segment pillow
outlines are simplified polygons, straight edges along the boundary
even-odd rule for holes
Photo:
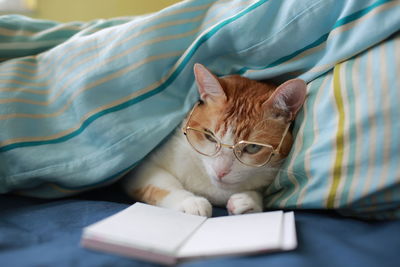
[[[266,204],[270,208],[337,209],[345,214],[377,218],[400,218],[400,156],[399,152],[400,144],[400,79],[399,75],[400,65],[400,32],[388,40],[351,59],[336,65],[333,70],[311,82],[308,87],[309,94],[302,112],[296,122],[296,138],[292,151],[275,181],[267,190]]]
[[[295,1],[252,0],[244,1],[235,0],[227,1],[204,0],[198,1],[184,1],[159,12],[118,23],[114,26],[107,25],[101,30],[95,29],[93,33],[74,29],[70,32],[61,24],[52,25],[31,19],[32,34],[12,29],[5,18],[0,18],[0,35],[9,42],[0,47],[1,54],[28,55],[3,62],[0,67],[0,193],[15,192],[41,197],[60,197],[114,182],[131,169],[166,137],[180,122],[198,98],[193,75],[193,63],[200,62],[221,75],[239,73],[254,79],[273,78],[277,81],[299,76],[307,81],[311,81],[331,69],[336,63],[344,60],[387,38],[400,29],[400,4],[396,1],[377,0],[359,1],[311,0]],[[14,40],[10,34],[10,29],[18,38]],[[11,53],[13,48],[24,53]],[[33,48],[41,46],[40,54]],[[46,42],[57,37],[56,43]],[[45,41],[43,48],[40,41]]]

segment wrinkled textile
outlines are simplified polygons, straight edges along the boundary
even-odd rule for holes
[[[5,266],[21,267],[30,266],[159,266],[132,259],[128,259],[110,254],[95,252],[79,247],[82,228],[123,209],[129,205],[126,200],[108,189],[93,193],[84,197],[52,201],[47,201],[4,195],[0,197],[0,262]],[[399,259],[398,250],[400,243],[398,236],[400,229],[400,221],[365,221],[341,217],[331,212],[324,213],[304,211],[295,212],[297,233],[299,244],[297,250],[280,253],[268,253],[252,256],[220,258],[194,261],[181,264],[180,266],[263,266],[334,267],[340,266],[365,267],[393,267],[398,266]],[[213,212],[217,215],[226,215],[226,210],[216,209]]]
[[[183,2],[156,13],[139,17],[89,23],[63,24],[14,16],[0,17],[0,54],[3,60],[0,67],[0,193],[18,191],[29,195],[43,197],[59,197],[114,182],[131,169],[175,128],[198,98],[192,68],[194,63],[201,62],[219,75],[239,74],[256,79],[272,79],[277,82],[294,77],[300,77],[310,82],[330,71],[337,63],[349,59],[395,34],[400,29],[400,1],[378,0],[350,1],[325,0],[283,1],[274,0],[222,1],[201,0]],[[307,191],[318,200],[298,205],[298,199],[292,201],[291,189],[299,192],[298,184],[304,185],[304,179],[299,181],[290,176],[280,183],[292,183],[293,187],[282,191],[278,183],[270,192],[279,201],[270,201],[272,207],[336,208],[350,203],[335,201],[341,176],[336,175],[332,185]],[[370,195],[384,187],[380,186],[362,192]],[[332,169],[328,160],[320,168]],[[309,90],[310,100],[319,90]],[[320,194],[318,190],[330,191],[327,202],[325,193]],[[297,137],[295,147],[302,141]],[[290,193],[283,196],[279,192]]]

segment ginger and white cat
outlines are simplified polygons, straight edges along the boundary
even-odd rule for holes
[[[306,83],[299,79],[290,80],[277,87],[271,84],[258,82],[236,75],[218,78],[202,65],[196,63],[194,71],[201,101],[182,124],[183,129],[177,129],[170,139],[152,153],[135,169],[125,179],[125,190],[136,200],[193,214],[210,217],[212,213],[212,205],[226,206],[230,214],[239,214],[251,212],[261,212],[263,208],[262,192],[273,180],[283,159],[287,156],[293,143],[291,133],[287,130],[305,100],[306,90]]]

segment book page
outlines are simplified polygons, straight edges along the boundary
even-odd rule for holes
[[[118,213],[84,229],[83,239],[91,240],[91,244],[101,243],[108,244],[111,251],[116,252],[122,248],[126,247],[130,247],[145,251],[150,251],[153,255],[157,253],[165,254],[175,257],[177,250],[181,245],[207,218],[203,217],[186,214],[180,212],[153,206],[141,203],[137,203]]]
[[[282,250],[291,250],[296,248],[297,246],[297,236],[295,226],[294,212],[285,212],[283,218],[283,228],[282,235],[283,233],[282,242]]]
[[[178,253],[178,257],[185,259],[193,257],[199,257],[236,254],[255,253],[264,251],[277,250],[281,248],[282,242],[282,235],[283,211],[268,212],[242,215],[211,218],[206,221],[202,225],[181,248]]]

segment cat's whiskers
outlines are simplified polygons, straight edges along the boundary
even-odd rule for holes
[[[279,173],[289,174],[293,175],[297,177],[305,177],[305,173],[295,172],[282,167],[279,167],[280,165],[278,167],[268,166],[268,168],[255,168],[252,170],[253,174],[257,175],[261,175],[262,174],[266,176],[271,176],[271,173],[275,173],[276,174],[274,178],[274,180]],[[242,175],[246,173],[246,171],[237,171],[237,175],[240,177]]]
[[[201,104],[195,106],[184,121],[181,129],[137,167],[131,174],[127,186],[127,191],[137,200],[183,211],[192,214],[200,214],[211,217],[212,207],[210,203],[223,206],[229,202],[231,207],[239,207],[245,205],[234,196],[238,194],[244,195],[252,200],[252,210],[262,210],[262,190],[278,179],[286,179],[284,174],[305,177],[307,173],[297,173],[280,166],[289,153],[293,143],[293,138],[288,132],[290,123],[294,118],[304,101],[307,90],[305,82],[296,78],[277,86],[270,83],[263,83],[236,75],[219,78],[202,65],[196,64],[194,68],[195,78],[201,100]],[[256,162],[265,162],[264,166],[258,168]],[[227,146],[221,144],[231,144],[228,151]],[[272,149],[274,156],[268,154]],[[238,212],[229,211],[234,215]],[[239,145],[234,147],[234,142]]]
[[[306,178],[306,175],[303,173],[291,171],[287,169],[283,168],[269,168],[272,170],[276,171],[278,173],[290,174],[295,176],[299,178],[302,177],[302,178]]]

